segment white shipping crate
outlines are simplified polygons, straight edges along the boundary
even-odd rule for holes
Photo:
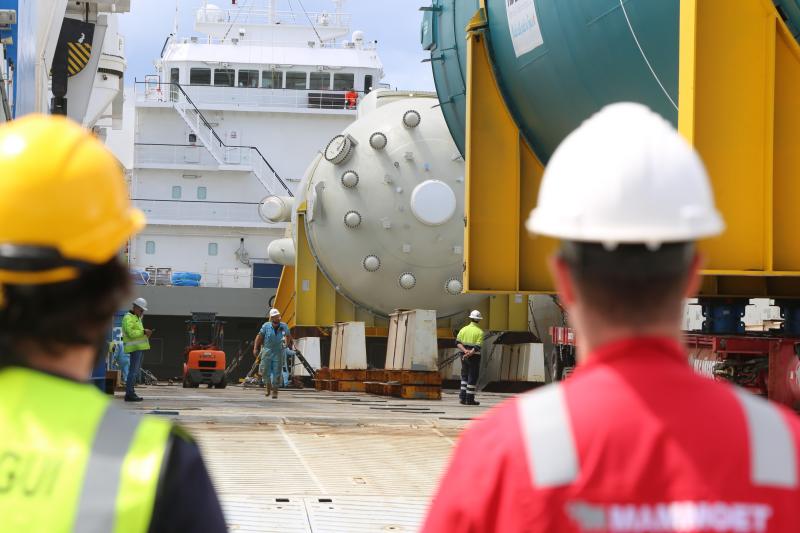
[[[540,343],[524,343],[526,344],[507,345],[503,347],[503,353],[501,367],[500,381],[545,382],[544,346]]]
[[[295,347],[301,352],[307,361],[315,370],[321,368],[321,362],[320,341],[319,337],[306,337],[295,340]],[[295,376],[310,376],[299,360],[295,360],[296,364],[294,370]]]
[[[333,328],[329,368],[334,369],[350,369],[363,370],[367,369],[367,363],[365,339],[365,326],[364,322],[346,322],[342,323],[336,323]]]
[[[390,315],[389,333],[385,364],[385,369],[398,370],[433,371],[438,370],[438,355],[436,313],[432,310],[417,310],[396,311]]]
[[[498,381],[517,381],[516,358],[514,357],[512,349],[513,345],[494,345],[494,351],[495,357],[499,357],[501,363],[498,377]]]

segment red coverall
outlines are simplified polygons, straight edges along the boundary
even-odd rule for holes
[[[427,533],[452,532],[594,532],[631,533],[648,532],[783,533],[800,531],[800,491],[798,487],[798,451],[800,443],[800,423],[794,413],[735,387],[693,373],[682,346],[670,339],[640,338],[611,343],[597,350],[567,381],[541,388],[504,403],[467,429],[460,440],[429,511],[423,531]]]

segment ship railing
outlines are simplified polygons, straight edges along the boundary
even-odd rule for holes
[[[327,110],[355,114],[355,108],[348,104],[346,97],[348,90],[308,89],[277,89],[252,87],[211,86],[205,85],[181,85],[184,91],[194,102],[204,107],[219,105],[238,107],[293,109],[310,109]],[[137,82],[136,102],[178,102],[180,93],[168,83]],[[356,91],[358,101],[365,96],[363,92]]]
[[[222,165],[231,164],[249,165],[255,175],[270,194],[286,194],[293,196],[292,192],[287,185],[257,147],[232,144],[225,143],[213,127],[181,85],[177,83],[166,83],[147,81],[145,85],[145,95],[150,91],[167,95],[168,101],[172,103],[174,108],[189,126],[202,144],[206,147],[217,162]]]
[[[378,49],[377,41],[363,41],[359,43],[348,41],[322,40],[296,39],[292,41],[283,41],[245,38],[232,34],[226,37],[179,37],[169,43],[174,44],[207,44],[237,46],[261,46],[271,48],[323,48],[327,50],[359,50],[374,51]]]
[[[260,25],[277,24],[309,26],[309,19],[315,26],[324,27],[350,27],[352,20],[352,14],[322,11],[301,13],[293,11],[281,10],[273,10],[262,8],[253,8],[249,6],[243,6],[239,8],[223,9],[215,7],[201,7],[196,12],[196,23],[252,25]]]
[[[241,268],[221,268],[214,272],[193,270],[201,276],[197,286],[202,287],[237,288],[252,288],[256,281],[267,288],[276,288],[280,278],[275,276],[263,276],[254,274],[252,268],[245,267]],[[134,265],[130,265],[131,275],[136,285],[173,286],[171,274],[181,270],[174,268],[166,267],[141,267]]]
[[[377,43],[374,41],[365,41],[358,43],[347,41],[324,40],[322,41],[305,39],[305,40],[298,39],[290,41],[266,40],[239,37],[232,34],[225,38],[215,37],[179,37],[174,42],[178,44],[200,44],[265,47],[274,48],[285,48],[336,49],[373,51],[377,50]]]
[[[246,87],[229,87],[190,85],[184,87],[185,91],[197,102],[201,105],[222,104],[227,106],[302,109],[334,110],[342,112],[355,113],[355,108],[349,106],[346,98],[347,90],[309,89],[277,89]],[[359,98],[364,95],[357,92]]]
[[[152,223],[181,221],[202,223],[203,225],[225,223],[221,225],[235,226],[238,224],[276,226],[263,221],[259,214],[259,202],[212,201],[202,200],[170,200],[148,199],[132,199],[134,205],[144,212],[148,220]]]

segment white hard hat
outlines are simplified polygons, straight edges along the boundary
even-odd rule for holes
[[[566,240],[603,243],[608,249],[620,244],[645,244],[654,248],[665,242],[683,242],[716,235],[723,231],[724,223],[714,204],[713,195],[705,169],[697,153],[666,120],[643,105],[634,103],[617,103],[605,107],[567,136],[554,153],[544,173],[536,207],[531,213],[526,225],[530,232]]]
[[[469,318],[475,320],[479,320],[479,321],[483,319],[482,315],[479,310],[474,310],[469,314]]]
[[[280,316],[281,314],[279,310],[275,308],[272,308],[269,312],[269,318],[272,318],[276,316]]]
[[[134,305],[140,308],[144,311],[148,311],[147,305],[147,301],[143,298],[139,297],[141,298],[137,298],[133,301],[133,305]]]

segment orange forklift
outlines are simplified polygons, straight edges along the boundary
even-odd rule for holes
[[[216,319],[216,313],[200,312],[192,312],[192,318],[186,321],[188,342],[184,353],[183,388],[196,388],[203,384],[220,389],[226,388],[226,355],[223,350],[224,334],[224,322]]]

